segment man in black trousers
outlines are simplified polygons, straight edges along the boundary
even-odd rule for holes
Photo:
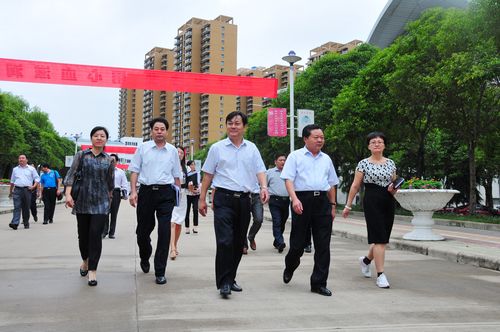
[[[260,198],[264,204],[268,201],[269,196],[266,184],[265,167],[260,154],[255,144],[243,138],[247,123],[247,117],[243,112],[235,111],[228,114],[226,118],[226,128],[228,137],[212,145],[202,169],[204,173],[199,204],[199,210],[202,216],[206,216],[207,210],[206,195],[211,182],[215,188],[215,193],[213,197],[214,219],[214,225],[217,245],[216,256],[216,284],[222,298],[228,298],[232,291],[241,292],[242,288],[237,284],[235,279],[246,241],[246,237],[250,220],[250,194],[255,186],[257,177],[260,187]]]
[[[292,202],[292,224],[290,238],[290,247],[285,259],[285,269],[283,273],[283,283],[290,283],[294,272],[300,264],[300,259],[303,254],[307,238],[308,229],[311,228],[315,247],[313,272],[310,279],[311,291],[326,296],[332,296],[331,291],[326,287],[329,272],[330,260],[330,245],[333,221],[335,217],[336,195],[336,186],[339,182],[330,156],[320,151],[324,144],[324,137],[322,129],[317,125],[312,124],[304,127],[302,135],[305,143],[303,148],[292,152],[287,159],[281,174]]]
[[[160,285],[167,283],[165,275],[171,232],[171,221],[172,213],[176,200],[176,190],[173,186],[175,185],[180,188],[181,169],[177,149],[166,141],[168,126],[166,118],[159,117],[151,120],[150,125],[153,140],[143,143],[137,150],[129,167],[131,174],[130,179],[131,191],[129,199],[131,205],[137,208],[137,225],[136,232],[140,258],[140,266],[144,273],[148,273],[150,268],[149,259],[152,253],[151,239],[150,235],[155,227],[155,212],[158,222],[158,237],[154,261],[156,283]],[[137,191],[137,182],[141,183],[139,193]]]

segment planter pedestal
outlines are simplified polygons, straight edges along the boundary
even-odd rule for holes
[[[432,227],[434,225],[434,221],[432,218],[433,213],[445,206],[455,193],[460,193],[456,190],[438,189],[402,189],[397,192],[395,197],[402,207],[412,212],[414,216],[411,222],[414,227],[412,231],[404,235],[402,239],[421,241],[431,241],[444,240],[444,237],[433,232]]]

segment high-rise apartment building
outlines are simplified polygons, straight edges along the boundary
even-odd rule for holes
[[[120,137],[141,137],[145,140],[151,139],[149,124],[150,120],[155,117],[163,116],[172,124],[172,113],[173,93],[164,91],[141,90],[135,89],[120,89],[119,134]],[[173,70],[174,66],[174,52],[169,49],[156,47],[145,54],[144,69],[159,70]],[[171,140],[171,137],[166,138]]]
[[[274,78],[278,80],[278,93],[287,89],[289,82],[289,78],[290,66],[277,64],[264,70],[264,78]],[[304,67],[301,65],[294,64],[294,79],[299,72],[303,71]],[[263,98],[262,101],[263,108],[270,107],[271,105],[271,98]]]
[[[143,104],[142,127],[142,138],[146,141],[151,139],[151,131],[149,125],[149,121],[155,117],[161,116],[166,118],[171,125],[173,119],[172,115],[173,93],[174,92],[145,90],[144,93]],[[145,54],[144,65],[144,69],[161,70],[174,70],[174,51],[166,48],[155,47],[147,53]],[[171,130],[169,130],[167,139],[170,141],[172,139],[171,134]]]
[[[144,90],[128,89],[120,89],[119,102],[119,138],[126,137],[142,137],[143,100]]]
[[[237,25],[233,25],[233,18],[221,15],[213,20],[208,20],[196,18],[192,18],[179,28],[177,33],[174,50],[175,54],[175,71],[230,75],[236,75],[237,41]],[[188,147],[192,146],[195,151],[211,142],[219,140],[225,133],[225,118],[228,113],[235,110],[236,104],[236,96],[175,92],[173,101],[172,136],[172,143],[179,146]]]
[[[328,53],[335,53],[344,54],[353,49],[363,42],[359,40],[353,40],[345,44],[334,42],[328,42],[322,45],[311,50],[310,51],[309,61],[307,62],[307,66],[311,65],[315,61],[319,60],[323,56]]]
[[[236,110],[241,111],[246,114],[251,115],[252,113],[263,109],[263,103],[262,105],[263,97],[245,96],[238,96],[236,99]],[[247,68],[242,68],[238,69],[237,74],[239,76],[253,77],[262,78],[264,77],[264,73],[265,67],[253,67],[249,69]]]

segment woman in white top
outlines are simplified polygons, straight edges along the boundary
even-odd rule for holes
[[[177,147],[178,152],[180,161],[181,161],[179,166],[182,171],[180,199],[179,205],[174,207],[172,214],[171,223],[171,230],[170,253],[170,257],[173,261],[179,253],[177,249],[178,240],[179,240],[182,228],[182,224],[185,218],[187,205],[186,190],[186,184],[187,170],[185,162],[185,152],[183,148]]]

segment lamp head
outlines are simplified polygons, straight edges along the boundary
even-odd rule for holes
[[[288,54],[287,56],[282,57],[282,59],[290,64],[290,66],[293,66],[293,64],[301,60],[302,58],[296,55],[296,54],[292,49]]]

